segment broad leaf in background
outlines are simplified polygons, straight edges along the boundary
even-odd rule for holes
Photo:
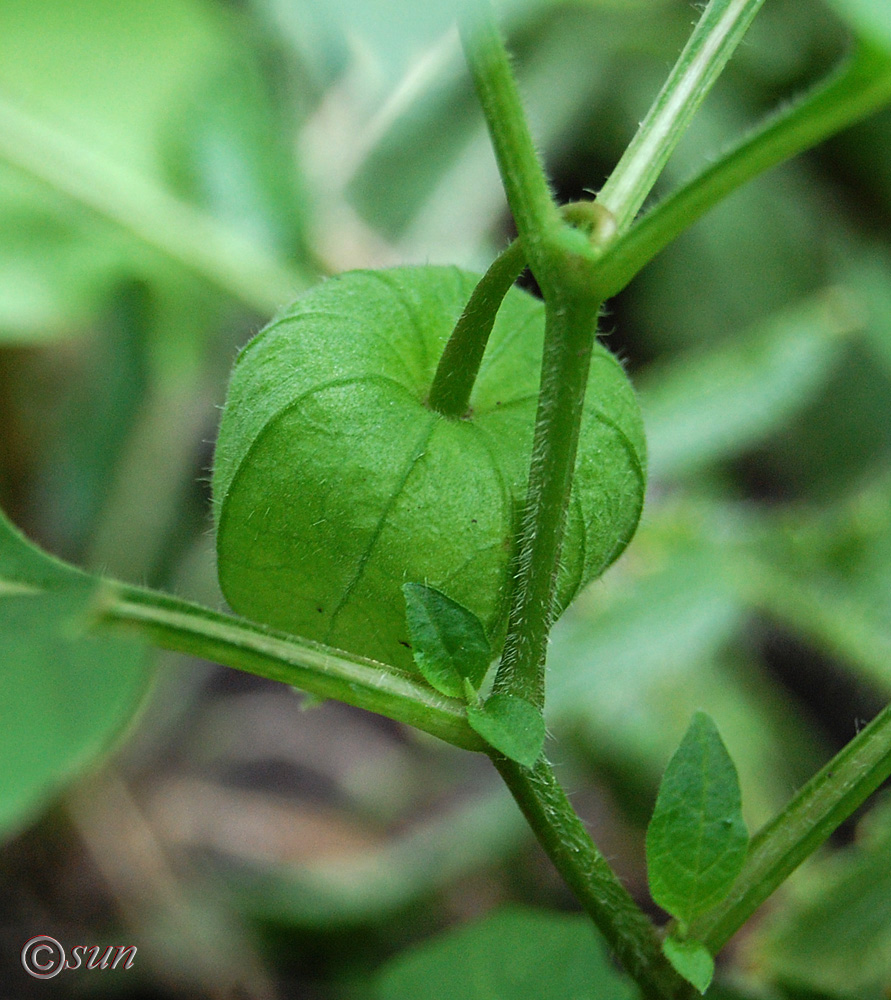
[[[425,678],[435,689],[448,696],[460,698],[465,694],[464,680],[469,682],[475,691],[479,689],[492,659],[492,651],[482,623],[474,613],[433,588],[418,583],[405,583],[402,587],[406,603],[406,615],[415,663]]]
[[[62,593],[27,596],[0,595],[0,704],[3,710],[0,731],[0,833],[7,833],[23,821],[66,783],[91,764],[132,719],[146,691],[148,676],[143,645],[126,639],[89,636],[88,630],[93,602],[101,599],[101,593],[80,585]]]
[[[891,3],[887,0],[830,0],[831,5],[839,15],[862,40],[887,50],[891,50]]]
[[[748,846],[748,835],[741,813],[741,795],[736,770],[713,721],[704,712],[696,712],[680,746],[666,768],[646,838],[648,880],[653,898],[664,909],[684,924],[705,912],[724,898],[741,870]]]
[[[63,590],[84,581],[88,578],[81,571],[46,553],[32,544],[13,525],[0,510],[0,594],[30,594],[46,589]]]
[[[587,917],[513,907],[502,909],[477,922],[452,931],[394,959],[380,975],[374,1000],[571,1000],[639,1000],[638,990],[609,962],[603,942]]]
[[[165,180],[164,143],[188,94],[222,68],[243,47],[228,18],[210,5],[190,0],[149,0],[133,5],[104,0],[9,0],[3,6],[3,30],[0,34],[0,101],[26,113],[36,122],[78,142],[96,158],[163,189]],[[28,339],[69,332],[88,320],[117,281],[135,274],[157,276],[158,264],[135,240],[56,190],[4,161],[3,151],[17,142],[0,132],[0,222],[4,236],[0,242],[0,338]]]
[[[734,457],[779,428],[821,385],[842,351],[842,335],[852,331],[856,320],[849,305],[838,295],[825,294],[778,314],[743,339],[726,342],[708,352],[698,351],[691,357],[679,357],[663,370],[649,371],[641,386],[641,401],[647,431],[649,475],[668,476],[691,472],[716,460]]]
[[[89,630],[94,604],[102,599],[101,589],[85,575],[32,547],[0,513],[0,834],[8,833],[43,805],[49,797],[93,762],[132,719],[146,691],[149,673],[143,644],[129,639],[91,636]]]
[[[529,769],[534,765],[541,753],[546,735],[545,723],[541,713],[536,707],[522,698],[506,694],[492,694],[480,708],[469,704],[467,711],[468,721],[473,729],[490,744],[506,756]]]

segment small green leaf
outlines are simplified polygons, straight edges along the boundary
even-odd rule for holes
[[[492,746],[513,760],[528,768],[534,765],[541,753],[546,733],[544,720],[540,712],[532,704],[521,698],[512,695],[496,694],[489,697],[482,707],[469,706],[467,710],[468,720],[472,728]]]
[[[406,583],[402,587],[406,603],[406,614],[414,660],[425,679],[438,691],[448,696],[459,698],[465,696],[465,680],[478,690],[493,657],[483,624],[474,613],[435,589],[418,583]]]
[[[653,816],[647,832],[646,847],[649,883],[653,899],[664,909],[683,922],[687,922],[711,908],[724,898],[741,870],[748,846],[748,834],[741,814],[741,796],[736,769],[711,718],[703,712],[696,712],[680,746],[668,764],[659,791]]]
[[[693,940],[683,940],[670,936],[663,943],[663,952],[677,972],[704,994],[711,982],[714,974],[714,961],[710,952],[701,942]]]

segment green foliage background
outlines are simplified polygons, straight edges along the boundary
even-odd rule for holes
[[[318,4],[303,0],[5,0],[0,9],[0,504],[31,537],[78,564],[218,605],[206,484],[217,417],[234,351],[274,310],[328,273],[405,263],[445,263],[482,270],[511,235],[499,179],[445,5],[355,0]],[[738,192],[664,252],[610,306],[603,333],[638,385],[647,425],[651,485],[640,532],[623,559],[569,609],[550,646],[548,722],[560,764],[606,854],[643,899],[643,834],[660,774],[697,708],[714,717],[740,773],[746,822],[753,831],[891,695],[891,112],[882,113]],[[0,862],[5,912],[0,961],[12,997],[35,987],[15,965],[24,940],[43,932],[69,943],[126,939],[140,946],[138,967],[116,977],[71,973],[41,987],[125,996],[420,997],[418,979],[462,974],[482,945],[442,944],[381,969],[402,949],[514,901],[560,911],[573,904],[539,856],[485,763],[337,705],[306,708],[290,691],[172,655],[162,655],[148,696],[141,653],[128,649],[129,674],[91,666],[75,635],[51,630],[85,608],[47,608],[44,648],[20,652],[21,605],[0,589],[0,768],[16,776],[69,725],[83,730],[80,751],[26,801],[4,780],[0,816],[9,837]],[[501,5],[536,137],[563,200],[597,188],[620,155],[686,37],[695,11],[682,0],[519,0]],[[710,996],[880,999],[891,982],[891,815],[879,806],[798,874],[733,950]],[[891,46],[891,11],[883,0],[770,0],[667,168],[664,190],[835,64],[857,34]],[[597,999],[634,995],[593,952],[567,959],[565,941],[588,941],[582,925],[551,938],[522,910],[491,918],[521,953],[538,941],[537,978],[490,986],[484,996],[574,997],[542,990],[555,968],[604,981]],[[24,684],[12,666],[34,656],[42,685]]]

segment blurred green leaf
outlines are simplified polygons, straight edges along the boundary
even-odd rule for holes
[[[24,535],[13,526],[4,513],[0,510],[0,595],[7,593],[31,593],[44,589],[64,589],[89,579],[81,571],[46,553],[26,539]]]
[[[158,0],[122,5],[109,0],[12,0],[4,5],[0,52],[0,94],[2,98],[1,157],[15,166],[0,163],[0,223],[5,234],[0,245],[0,338],[25,339],[75,331],[96,309],[113,285],[134,274],[163,280],[163,270],[141,241],[90,212],[72,193],[83,180],[84,163],[45,163],[45,171],[30,169],[32,149],[25,149],[25,132],[33,143],[43,143],[45,158],[63,158],[60,148],[69,140],[88,155],[90,164],[111,165],[114,183],[100,169],[93,181],[105,190],[94,192],[90,207],[121,199],[117,186],[134,181],[128,196],[151,215],[157,208],[156,191],[165,199],[163,142],[177,113],[200,83],[227,64],[234,51],[245,51],[225,14],[196,0]],[[179,230],[195,224],[193,218],[179,218],[164,229],[181,250],[188,241]],[[221,260],[227,251],[220,231],[204,253],[204,263]],[[55,186],[48,178],[67,167],[72,183]],[[249,273],[255,264],[244,260],[242,266]]]
[[[664,763],[681,739],[693,711],[701,707],[716,719],[737,764],[745,793],[746,818],[754,827],[764,822],[787,800],[789,788],[804,781],[826,755],[805,719],[790,711],[786,695],[775,687],[752,655],[740,646],[739,638],[750,618],[751,600],[738,582],[739,561],[749,546],[750,521],[737,509],[710,504],[686,495],[667,505],[652,504],[629,552],[605,578],[586,590],[556,625],[549,650],[548,722],[558,736],[576,732],[597,769],[609,777],[613,791],[633,817],[645,826]]]
[[[116,464],[144,404],[149,375],[147,354],[149,317],[151,313],[150,296],[147,288],[139,283],[121,288],[108,315],[95,335],[82,340],[80,377],[69,381],[47,460],[44,481],[48,484],[42,515],[66,539],[66,554],[81,556],[114,481]]]
[[[306,257],[308,197],[294,150],[294,138],[299,124],[283,90],[272,94],[251,53],[234,47],[224,63],[184,95],[181,105],[165,124],[162,148],[165,172],[174,190],[232,228],[254,239],[257,244],[278,252],[283,258]]]
[[[826,504],[833,498],[841,499],[867,477],[876,465],[891,462],[891,373],[865,338],[857,337],[848,341],[841,362],[831,369],[822,385],[788,421],[781,434],[773,435],[756,457],[761,480],[771,485],[773,493]]]
[[[102,588],[86,575],[48,555],[26,540],[0,512],[0,722],[0,832],[7,833],[46,801],[48,797],[92,763],[131,720],[145,694],[149,673],[143,644],[129,639],[90,636],[89,628]]]
[[[840,277],[857,298],[857,303],[865,312],[865,333],[867,342],[880,362],[885,366],[887,372],[891,377],[891,261],[881,247],[874,245],[859,252],[852,252],[843,260]]]
[[[688,923],[724,898],[741,870],[748,845],[748,833],[742,818],[740,789],[736,769],[711,718],[703,712],[696,712],[680,746],[670,761],[663,777],[646,840],[648,879],[653,898],[660,906],[684,923]]]
[[[799,879],[799,888],[784,911],[779,911],[758,934],[754,948],[764,972],[790,986],[824,996],[858,1000],[884,1000],[891,977],[891,808],[886,800],[863,820],[857,842],[836,855],[811,863]]]
[[[0,343],[11,341],[30,342],[73,331],[85,323],[107,289],[119,278],[129,258],[125,241],[111,233],[101,222],[79,211],[69,201],[0,161],[0,222],[3,228],[0,240]]]
[[[482,920],[450,932],[394,959],[381,973],[377,983],[376,1000],[519,1000],[633,1000],[639,996],[635,987],[612,966],[597,932],[586,917],[511,907],[502,909]]]
[[[0,730],[0,831],[7,834],[95,760],[132,719],[146,691],[148,675],[142,644],[122,639],[99,638],[88,635],[92,604],[102,596],[89,587],[77,586],[57,594],[19,596],[0,593],[0,664],[0,703],[3,715]]]
[[[649,369],[640,389],[647,432],[650,476],[682,475],[717,460],[733,457],[783,426],[788,417],[814,394],[840,356],[843,335],[851,332],[856,320],[848,303],[837,295],[826,294],[775,316],[745,338],[677,358],[660,370]]]
[[[831,5],[839,15],[860,38],[882,48],[891,51],[891,4],[886,0],[830,0]]]
[[[883,464],[872,477],[841,501],[820,510],[798,509],[763,522],[763,531],[757,551],[763,570],[746,573],[741,583],[758,607],[864,680],[886,693],[891,691],[891,481]]]

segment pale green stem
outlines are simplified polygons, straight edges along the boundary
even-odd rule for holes
[[[486,745],[468,725],[463,704],[433,691],[420,678],[383,664],[279,632],[241,618],[230,616],[153,591],[106,581],[96,604],[97,626],[128,630],[159,647],[194,655],[262,677],[292,685],[318,697],[335,699],[407,723],[466,750],[484,750]]]
[[[509,205],[529,262],[534,274],[541,261],[541,247],[564,227],[535,149],[506,51],[497,28],[488,0],[472,0],[459,26],[465,55],[486,120]]]
[[[598,279],[605,297],[615,295],[657,254],[719,202],[748,181],[878,110],[891,101],[891,57],[861,45],[849,60],[828,78],[795,102],[779,111],[703,171],[648,212],[624,235],[612,244],[601,259]]]
[[[627,229],[650,192],[670,155],[688,126],[693,116],[735,50],[764,0],[710,0],[686,46],[632,141],[598,195],[596,201],[611,212],[620,234]]]

